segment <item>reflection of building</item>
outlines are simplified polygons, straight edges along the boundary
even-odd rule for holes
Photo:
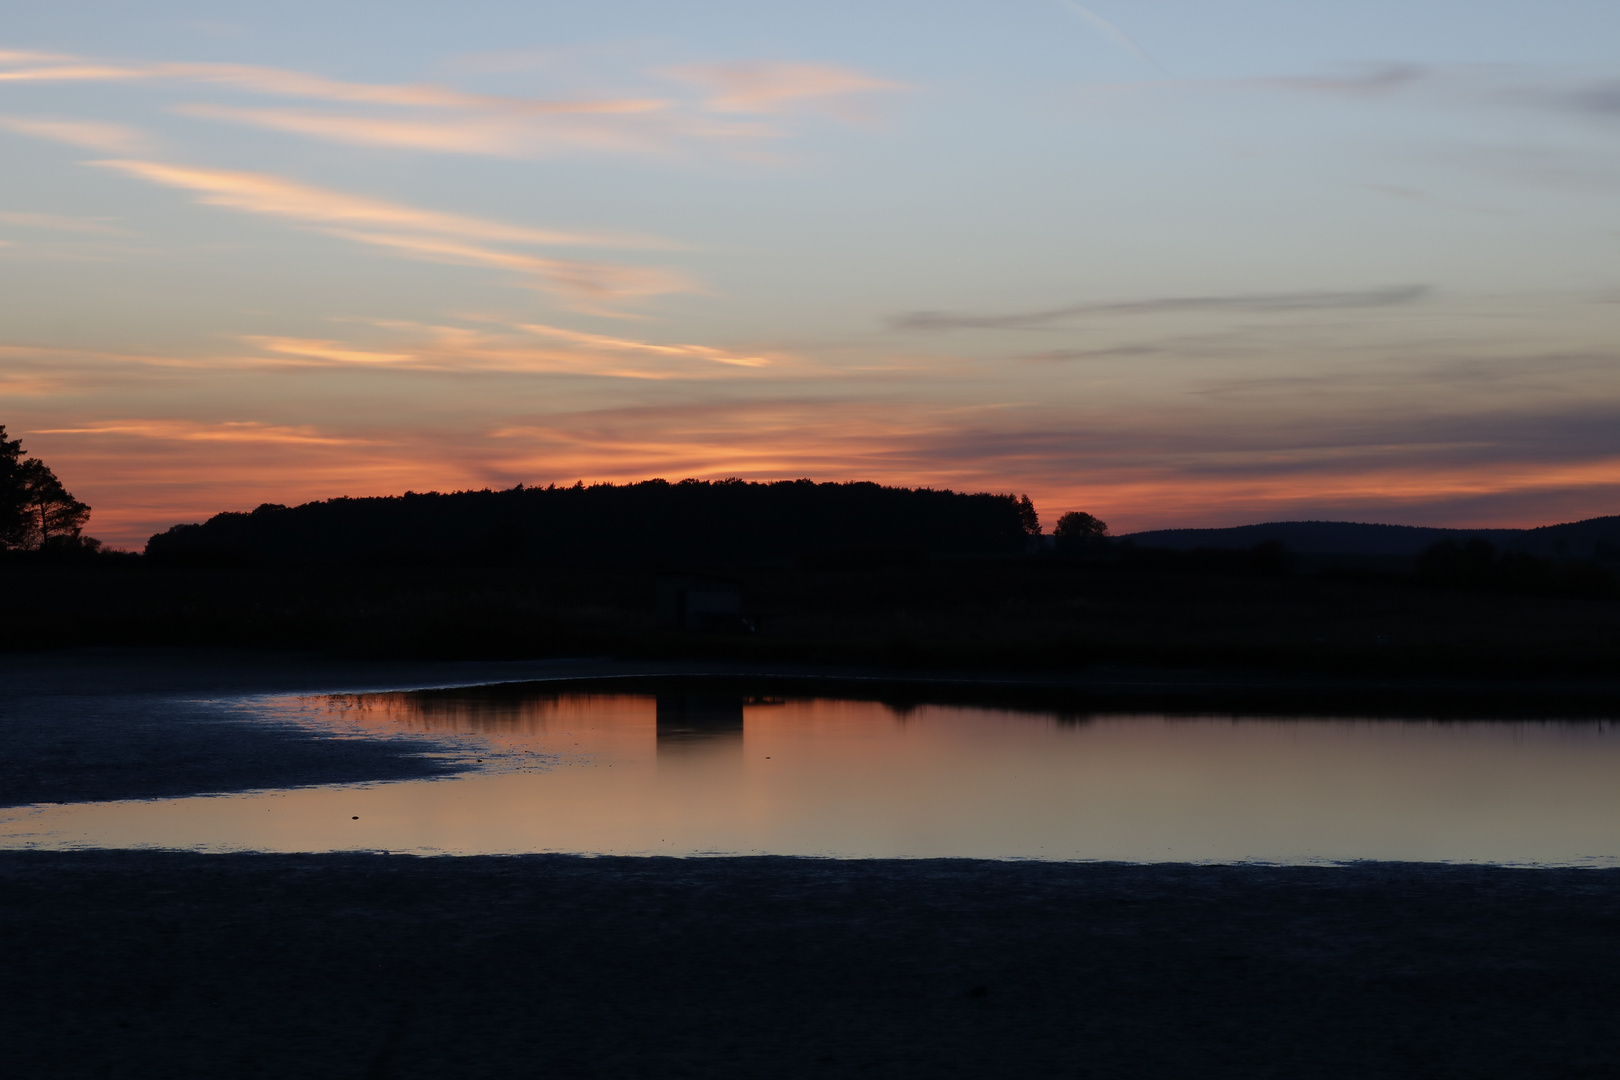
[[[743,697],[737,696],[684,695],[659,695],[656,700],[656,720],[657,740],[660,751],[688,744],[718,744],[734,742],[740,745],[743,729]]]
[[[659,627],[670,629],[739,632],[752,632],[754,623],[744,615],[740,584],[734,580],[697,575],[665,575],[659,577],[657,583],[657,619]]]

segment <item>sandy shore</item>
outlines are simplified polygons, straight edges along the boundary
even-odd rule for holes
[[[744,859],[445,858],[13,852],[0,854],[0,978],[5,983],[0,1035],[11,1075],[35,1077],[833,1077],[1444,1077],[1613,1076],[1620,1067],[1620,872],[1516,870],[1377,864],[1337,869]]]

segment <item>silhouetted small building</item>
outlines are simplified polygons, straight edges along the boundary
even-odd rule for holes
[[[697,575],[663,575],[657,579],[657,623],[660,628],[669,629],[729,632],[753,632],[753,622],[744,612],[740,582],[729,579]]]

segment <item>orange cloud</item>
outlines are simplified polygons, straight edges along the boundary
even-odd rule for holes
[[[467,216],[420,209],[383,200],[331,191],[269,175],[195,168],[141,160],[118,159],[92,163],[155,183],[194,192],[204,204],[291,220],[341,238],[436,262],[490,267],[515,272],[539,283],[540,287],[571,299],[578,306],[606,312],[609,304],[629,299],[689,290],[692,285],[678,273],[661,269],[549,258],[467,242],[471,240],[533,245],[594,245],[631,243],[628,238],[546,231]],[[372,231],[376,226],[400,231]]]
[[[541,288],[568,298],[577,309],[604,314],[619,314],[610,305],[619,301],[693,290],[692,282],[676,272],[654,268],[540,257],[428,236],[343,229],[325,229],[328,234],[365,244],[391,249],[419,259],[456,265],[483,266],[516,272],[539,282]]]
[[[664,69],[663,74],[670,78],[696,85],[708,91],[706,106],[713,111],[725,113],[775,113],[792,106],[810,103],[845,102],[854,95],[905,89],[901,84],[873,77],[850,69],[823,64],[784,62],[730,62],[686,65]]]
[[[473,217],[420,209],[379,199],[345,194],[265,174],[204,169],[137,160],[106,160],[93,163],[156,183],[200,193],[199,201],[251,213],[278,216],[306,222],[346,226],[383,226],[497,242],[554,245],[622,245],[631,242],[624,238],[533,229]]]
[[[568,374],[610,378],[653,379],[710,379],[791,362],[782,354],[750,355],[702,345],[641,342],[535,324],[519,324],[495,329],[398,322],[372,324],[384,332],[385,343],[372,347],[322,339],[252,336],[241,339],[256,348],[304,363],[406,369],[421,372],[536,374]],[[556,344],[535,344],[535,335]]]
[[[477,154],[502,157],[529,157],[568,147],[615,151],[646,151],[651,143],[643,126],[601,122],[594,116],[589,123],[566,118],[513,115],[434,116],[403,118],[289,109],[251,109],[209,104],[188,104],[174,109],[184,115],[247,125],[346,144],[395,148],[442,153]]]
[[[123,153],[138,152],[146,145],[145,137],[132,128],[112,123],[32,117],[0,116],[0,128],[32,136],[106,153]]]
[[[684,114],[653,110],[653,102],[624,102],[620,108],[579,109],[555,112],[510,110],[446,113],[439,111],[419,112],[404,117],[325,110],[241,107],[203,103],[176,105],[171,111],[184,115],[246,125],[345,144],[431,152],[529,158],[573,150],[644,154],[669,150],[681,138],[707,139],[775,138],[783,133],[760,123],[704,121]]]
[[[272,96],[296,97],[349,104],[547,114],[631,114],[666,111],[673,106],[667,99],[641,97],[546,100],[470,93],[441,85],[356,83],[294,70],[247,64],[175,62],[147,63],[115,63],[48,53],[0,51],[0,64],[12,66],[0,72],[0,82],[46,82],[169,81],[221,86]],[[799,62],[743,61],[684,65],[665,69],[659,74],[709,91],[706,107],[716,112],[770,113],[795,104],[905,89],[904,85],[833,65]]]
[[[65,381],[48,376],[29,373],[16,373],[0,372],[0,395],[14,397],[51,395],[60,392],[63,388]]]
[[[28,433],[47,435],[133,436],[144,439],[190,442],[222,442],[284,445],[289,444],[331,446],[356,445],[365,440],[321,435],[310,428],[268,425],[254,422],[229,422],[210,424],[178,420],[127,420],[96,423],[80,427],[36,429]]]
[[[298,97],[353,104],[464,109],[498,108],[526,112],[563,113],[613,113],[654,111],[668,106],[660,99],[599,99],[550,101],[468,93],[442,86],[426,84],[374,84],[349,82],[293,70],[245,64],[172,62],[119,64],[53,54],[0,51],[0,64],[25,65],[0,72],[0,82],[91,82],[168,81],[218,85],[273,96]]]
[[[410,353],[386,353],[348,348],[332,341],[278,337],[248,336],[244,340],[266,351],[303,359],[322,360],[340,364],[390,365],[409,362],[414,359]]]
[[[119,81],[151,77],[141,69],[93,63],[68,63],[47,67],[36,67],[19,70],[0,71],[0,82],[56,82]]]
[[[183,114],[355,145],[381,146],[432,152],[528,157],[572,149],[644,153],[670,150],[681,139],[722,140],[779,138],[784,132],[758,121],[717,120],[713,114],[769,114],[804,105],[817,106],[858,122],[865,119],[857,107],[858,99],[873,92],[901,89],[900,85],[833,65],[751,62],[686,65],[661,72],[670,79],[696,86],[708,95],[702,107],[670,98],[640,95],[550,100],[471,93],[440,85],[356,83],[288,69],[229,63],[114,63],[45,53],[0,53],[0,82],[121,82],[178,83],[363,108],[360,112],[278,108],[246,108],[214,103],[190,103],[174,108]],[[53,137],[111,152],[128,153],[138,144],[85,130],[76,133],[63,129]],[[387,109],[412,110],[405,116],[378,114]]]

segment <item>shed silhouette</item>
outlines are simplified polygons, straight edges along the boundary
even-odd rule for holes
[[[684,574],[680,575],[661,575],[657,580],[657,624],[662,629],[750,632],[754,629],[753,622],[744,613],[741,585],[737,580],[701,575]]]

